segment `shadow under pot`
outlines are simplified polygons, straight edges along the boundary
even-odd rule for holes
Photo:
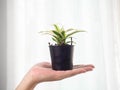
[[[72,70],[73,68],[73,52],[74,46],[72,45],[60,45],[62,46],[53,45],[55,46],[51,45],[49,46],[50,52],[52,65],[52,69],[55,70]]]

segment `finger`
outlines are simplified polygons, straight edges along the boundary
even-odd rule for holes
[[[74,69],[85,67],[85,65],[74,65],[73,68]]]
[[[87,71],[92,71],[93,69],[93,67],[87,66],[88,67],[83,67],[83,69],[85,69]]]
[[[94,68],[90,66],[86,66],[86,67],[76,69],[65,71],[64,76],[66,77],[64,78],[69,77],[79,74],[84,73],[90,71],[94,70],[92,69]]]
[[[89,66],[90,67],[95,68],[95,66],[91,64],[84,65],[87,67]]]
[[[62,80],[62,79],[74,76],[78,74],[80,74],[90,71],[94,70],[93,69],[93,67],[89,66],[85,67],[84,67],[76,69],[64,71],[55,71],[55,75],[56,74],[54,78],[56,79],[54,80]]]
[[[86,65],[74,65],[73,68],[74,69],[86,67],[90,67],[94,68],[94,65],[90,64]]]
[[[64,71],[58,71],[57,78],[62,79],[74,76],[75,75],[82,73],[85,73],[87,71],[84,69],[81,68],[72,70]]]

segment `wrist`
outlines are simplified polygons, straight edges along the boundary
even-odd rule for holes
[[[26,75],[20,83],[15,90],[33,90],[37,84],[33,82],[32,77],[28,75]]]

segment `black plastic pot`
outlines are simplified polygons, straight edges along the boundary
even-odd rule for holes
[[[49,46],[50,52],[52,65],[52,69],[55,70],[69,70],[73,69],[73,52],[74,46],[72,45],[64,45],[60,46],[54,45],[56,46],[51,45]]]

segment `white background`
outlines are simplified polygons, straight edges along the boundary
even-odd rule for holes
[[[52,24],[56,23],[62,25],[66,28],[71,28],[83,29],[87,31],[86,33],[80,33],[75,35],[75,42],[76,42],[74,54],[74,64],[87,64],[91,63],[95,65],[95,68],[93,72],[89,72],[85,74],[83,74],[64,80],[55,82],[43,83],[37,86],[35,90],[63,90],[80,90],[78,89],[85,90],[120,90],[120,51],[120,42],[119,38],[120,33],[119,28],[120,30],[120,8],[120,4],[119,0],[7,0],[6,2],[4,1],[3,7],[7,7],[7,14],[5,13],[2,17],[6,14],[6,18],[1,18],[8,23],[3,23],[7,26],[7,30],[1,27],[2,32],[1,35],[6,38],[1,40],[3,45],[6,45],[7,48],[1,46],[0,47],[2,51],[6,51],[5,49],[7,49],[7,53],[4,53],[5,56],[1,55],[1,60],[5,59],[2,67],[7,67],[1,77],[5,78],[6,73],[7,73],[7,90],[13,90],[18,84],[21,80],[25,74],[30,68],[33,65],[39,62],[46,61],[50,61],[48,42],[51,41],[50,37],[45,36],[41,36],[38,32],[52,28]],[[0,86],[0,90],[2,88],[6,87],[6,86]],[[4,9],[2,8],[1,12],[4,12]],[[5,83],[3,79],[1,79],[3,83]],[[3,42],[6,40],[7,44]],[[4,71],[1,68],[0,71]],[[6,59],[6,54],[7,56],[7,62]],[[3,26],[2,22],[1,26]]]

